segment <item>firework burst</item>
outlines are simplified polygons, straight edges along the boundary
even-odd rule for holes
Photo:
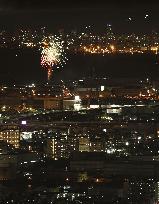
[[[59,37],[53,36],[49,36],[44,38],[41,44],[41,63],[42,67],[46,68],[47,69],[48,77],[48,81],[49,81],[52,75],[53,68],[56,66],[58,68],[60,67],[58,66],[63,66],[64,63],[65,65],[67,58],[65,57],[64,46],[64,41],[62,41]]]

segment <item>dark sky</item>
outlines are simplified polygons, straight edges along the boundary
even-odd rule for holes
[[[123,0],[117,1],[119,0],[109,0],[105,1],[99,0],[77,0],[58,0],[60,1],[54,0],[42,0],[44,1],[38,0],[0,0],[0,3],[1,7],[5,8],[22,9],[33,9],[31,8],[37,9],[41,8],[45,9],[62,8],[66,8],[85,7],[85,8],[109,6],[127,7],[127,8],[138,7],[140,6],[145,8],[148,7],[153,7],[155,4],[155,8],[158,3],[157,1],[151,0],[151,3],[150,1],[142,0],[132,0],[134,1],[128,0],[130,1]]]
[[[153,29],[158,26],[159,12],[159,2],[151,0],[148,4],[145,0],[135,0],[131,1],[117,0],[104,0],[106,1],[98,0],[94,1],[94,0],[45,0],[0,0],[0,25],[3,27],[11,27],[13,28],[20,25],[35,26],[44,25],[52,27],[55,26],[60,27],[77,26],[85,24],[97,25],[101,28],[104,24],[111,23],[116,26],[119,31],[126,29],[133,28],[131,29],[141,30],[141,25],[145,24],[142,29]],[[149,17],[145,22],[144,16],[149,13]],[[127,19],[131,16],[132,20],[130,23]]]

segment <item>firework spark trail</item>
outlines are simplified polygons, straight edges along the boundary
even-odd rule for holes
[[[53,68],[56,65],[57,68],[59,68],[59,66],[63,66],[64,62],[65,64],[67,59],[65,56],[65,54],[63,46],[64,41],[61,41],[59,37],[54,36],[50,36],[45,38],[44,38],[42,42],[41,49],[41,65],[45,68],[47,69],[48,73],[48,82],[50,79],[52,74]]]

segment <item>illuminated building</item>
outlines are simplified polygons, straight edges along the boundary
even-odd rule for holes
[[[45,152],[46,152],[47,157],[48,157],[52,158],[56,160],[62,158],[69,158],[71,152],[76,151],[77,151],[77,139],[74,137],[64,134],[60,135],[56,135],[52,137],[47,138],[47,144]]]
[[[110,91],[105,89],[106,90],[103,90],[103,86],[102,85],[102,90],[101,90],[100,91],[98,87],[79,87],[75,88],[75,93],[77,93],[80,97],[81,99],[92,98],[105,98],[110,96],[111,94],[111,92]],[[101,86],[100,88],[101,89]]]
[[[81,100],[79,96],[75,96],[75,99],[64,99],[63,102],[63,109],[66,110],[74,110],[78,111],[82,108],[81,104]]]
[[[8,143],[13,145],[15,148],[19,148],[20,136],[20,134],[19,130],[11,129],[7,130],[5,130],[0,132],[0,140],[2,140]]]
[[[79,140],[79,151],[82,152],[89,152],[90,150],[90,139],[85,137],[80,137]]]
[[[101,152],[105,150],[104,146],[105,146],[104,140],[102,138],[98,137],[99,138],[95,138],[91,139],[90,146],[90,152]]]

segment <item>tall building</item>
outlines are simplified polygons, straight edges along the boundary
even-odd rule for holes
[[[70,135],[64,134],[61,134],[57,135],[47,138],[46,153],[47,157],[53,158],[53,159],[57,160],[61,158],[69,158],[71,152],[76,151],[77,151],[78,147],[77,142],[77,138]]]
[[[83,137],[79,138],[79,151],[82,152],[89,152],[90,150],[90,141],[89,137]]]
[[[115,36],[112,30],[112,25],[108,24],[107,25],[106,30],[106,34],[109,41],[111,42],[115,40]]]

